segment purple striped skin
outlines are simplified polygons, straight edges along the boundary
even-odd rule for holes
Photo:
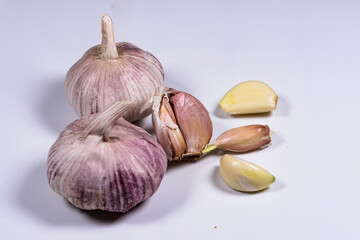
[[[151,106],[141,113],[141,107],[150,100],[157,88],[162,87],[164,80],[164,71],[158,59],[150,53],[141,49],[134,45],[126,42],[116,43],[116,46],[119,57],[115,59],[103,59],[101,56],[101,44],[91,48],[71,67],[66,76],[65,87],[66,93],[68,100],[79,116],[85,116],[99,112],[107,106],[116,100],[124,100],[135,101],[138,103],[137,107],[128,111],[124,118],[131,122],[145,117],[151,114]]]
[[[82,134],[85,127],[93,119],[94,115],[78,119],[65,128],[51,148],[48,155],[47,172],[47,178],[51,188],[66,199],[76,207],[87,210],[100,209],[112,212],[126,212],[149,197],[158,189],[167,167],[167,158],[163,149],[146,131],[132,124],[121,118],[111,128],[108,135],[111,141],[105,141],[103,137],[98,135],[90,135],[84,138]]]

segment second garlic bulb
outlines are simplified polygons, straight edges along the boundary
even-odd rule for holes
[[[114,37],[113,24],[111,18],[105,14],[102,18],[102,43],[91,48],[71,67],[66,76],[66,80],[65,85],[67,98],[79,116],[86,116],[100,111],[113,102],[117,100],[124,100],[136,102],[136,106],[127,112],[123,117],[127,120],[131,122],[145,117],[151,113],[151,99],[157,89],[163,86],[164,76],[163,68],[158,60],[150,53],[139,48],[132,44],[124,42],[119,43],[115,43]]]

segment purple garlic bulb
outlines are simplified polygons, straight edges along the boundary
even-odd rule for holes
[[[136,102],[135,106],[124,113],[123,117],[130,122],[143,118],[151,114],[151,109],[152,97],[157,89],[163,87],[164,77],[164,71],[158,59],[150,53],[139,48],[132,44],[124,42],[115,43],[112,19],[106,13],[102,17],[102,43],[91,48],[71,67],[66,76],[65,87],[66,95],[68,100],[73,107],[76,113],[80,116],[86,116],[100,111],[113,102],[117,100],[123,100]]]
[[[67,199],[70,203],[79,208],[88,210],[99,209],[114,212],[126,212],[141,202],[152,196],[159,186],[167,168],[167,158],[163,149],[146,131],[128,122],[121,117],[124,113],[134,108],[135,104],[130,102],[116,101],[99,113],[80,118],[68,125],[50,149],[48,156],[47,169],[47,178],[51,188],[57,193]]]

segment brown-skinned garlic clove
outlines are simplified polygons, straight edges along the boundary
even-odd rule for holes
[[[266,125],[262,125],[256,124],[258,125],[250,125],[231,129],[223,133],[211,144],[202,152],[204,153],[209,152],[217,148],[222,150],[240,153],[249,151],[264,147],[271,143],[270,128]]]
[[[78,208],[89,210],[98,209],[114,212],[126,212],[152,195],[159,186],[167,168],[167,159],[164,150],[146,131],[134,125],[119,117],[135,106],[135,103],[116,101],[99,113],[80,118],[66,127],[49,151],[47,169],[47,178],[51,188]]]
[[[171,153],[167,155],[174,159],[179,159],[186,149],[186,144],[181,131],[177,123],[174,113],[170,104],[167,98],[164,98],[161,106],[159,111],[159,115],[160,121],[162,121],[166,126],[166,130],[171,148]]]
[[[113,24],[110,16],[104,14],[102,18],[102,43],[91,48],[71,67],[66,76],[65,87],[68,100],[79,116],[86,116],[100,111],[113,102],[117,100],[133,101],[137,103],[135,107],[127,111],[123,117],[129,121],[134,121],[145,117],[151,113],[151,104],[153,95],[157,89],[163,87],[164,75],[163,69],[159,61],[150,53],[139,48],[132,44],[124,42],[116,43],[114,37]]]
[[[201,157],[201,152],[210,141],[212,134],[212,125],[210,116],[208,112],[201,102],[191,95],[185,92],[175,91],[169,91],[163,96],[154,101],[153,114],[153,124],[158,141],[166,151],[164,152],[169,152],[168,157],[169,160],[196,160]],[[183,148],[183,143],[187,144],[184,150]],[[168,117],[165,119],[164,114]],[[176,148],[178,151],[174,152]]]

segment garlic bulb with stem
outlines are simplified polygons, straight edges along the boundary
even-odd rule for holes
[[[102,28],[102,43],[91,48],[71,67],[66,76],[65,86],[67,98],[79,116],[86,116],[100,111],[113,102],[117,100],[122,100],[133,101],[137,103],[134,107],[128,110],[123,117],[127,120],[131,122],[145,117],[151,113],[151,101],[156,89],[163,86],[164,76],[164,72],[160,63],[152,54],[141,49],[132,44],[124,42],[115,43],[112,19],[106,13],[101,18]]]
[[[51,188],[66,199],[76,207],[87,210],[100,209],[112,212],[126,212],[139,203],[150,197],[158,188],[167,168],[167,159],[164,150],[146,131],[124,120],[121,116],[136,106],[134,102],[116,101],[99,113],[80,118],[66,127],[49,151],[47,169],[47,178]]]
[[[200,101],[191,95],[181,91],[169,90],[163,95],[154,97],[153,114],[152,116],[153,124],[158,141],[165,151],[169,160],[196,160],[201,157],[201,153],[211,139],[212,133],[212,123],[209,113]]]

